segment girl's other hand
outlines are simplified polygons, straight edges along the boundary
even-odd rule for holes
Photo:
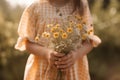
[[[87,43],[88,42],[84,42],[83,45],[83,47],[79,47],[81,48],[74,50],[76,51],[70,51],[72,52],[68,53],[69,54],[64,56],[60,58],[59,59],[59,60],[55,62],[58,68],[62,70],[63,71],[65,71],[69,69],[74,65],[77,60],[84,57],[84,55],[88,54],[92,49],[94,47],[92,45]]]
[[[60,58],[59,59],[59,60],[54,63],[58,66],[56,67],[62,70],[60,71],[66,71],[70,69],[74,64],[75,62],[78,58],[78,53],[75,51],[70,51],[72,52],[68,53],[69,54],[64,56]]]
[[[59,53],[55,51],[50,50],[46,53],[46,57],[47,59],[49,64],[51,65],[55,65],[55,62],[59,60],[59,58],[61,58],[66,54]]]

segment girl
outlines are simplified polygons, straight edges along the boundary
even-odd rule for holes
[[[89,36],[91,44],[85,41],[82,47],[74,51],[72,51],[67,55],[62,54],[55,51],[44,46],[44,44],[47,44],[47,41],[42,40],[38,40],[36,43],[35,39],[37,35],[41,36],[42,32],[44,31],[47,24],[54,22],[59,22],[61,21],[61,17],[65,19],[66,20],[65,16],[66,17],[70,15],[74,15],[78,14],[83,17],[82,18],[86,20],[87,28],[88,29],[93,29],[92,21],[89,9],[87,0],[38,0],[26,8],[21,18],[21,19],[18,30],[19,37],[16,45],[15,48],[22,51],[26,50],[30,53],[31,53],[29,57],[27,62],[24,76],[24,80],[49,80],[46,74],[48,73],[48,67],[51,65],[55,65],[55,68],[57,68],[64,72],[65,71],[66,72],[65,76],[65,80],[90,80],[88,66],[87,58],[87,54],[93,49],[91,48],[98,46],[101,42],[101,41],[97,36],[96,37],[92,31],[92,35]],[[55,74],[54,69],[53,67],[53,72],[50,73],[52,74],[48,74],[51,76],[51,80],[54,80]]]

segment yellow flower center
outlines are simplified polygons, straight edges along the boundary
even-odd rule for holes
[[[82,40],[86,40],[87,38],[87,34],[83,34],[82,36]]]
[[[67,28],[67,31],[68,33],[72,33],[73,29],[71,28]]]
[[[92,29],[87,32],[89,35],[93,32],[93,29]]]
[[[49,38],[50,37],[50,33],[46,32],[44,32],[43,34],[42,32],[42,37]]]
[[[59,26],[60,28],[60,24],[56,24],[57,29]]]
[[[37,42],[39,41],[39,37],[37,35],[35,38],[36,43]]]
[[[59,36],[59,32],[55,32],[53,35],[54,38],[58,38]]]
[[[65,32],[61,29],[60,32],[61,33]]]
[[[50,34],[48,32],[46,35],[46,38],[49,38],[50,36]]]
[[[81,24],[77,24],[77,28],[80,30],[82,30],[82,25]]]
[[[66,39],[68,37],[67,33],[63,33],[62,36],[63,39]]]

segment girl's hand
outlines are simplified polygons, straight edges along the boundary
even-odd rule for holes
[[[72,52],[68,53],[69,54],[64,56],[60,58],[59,59],[59,60],[55,62],[55,63],[59,69],[62,69],[60,70],[65,71],[71,68],[75,63],[78,59],[83,58],[83,56],[87,54],[92,50],[93,46],[92,45],[87,43],[88,42],[84,42],[83,45],[84,46],[80,48],[75,50],[76,51],[70,51]]]
[[[56,67],[62,70],[60,71],[65,71],[69,69],[73,66],[75,62],[78,58],[78,52],[74,51],[69,52],[71,53],[67,53],[69,54],[64,56],[60,58],[59,59],[59,60],[54,63],[58,66]]]
[[[46,57],[47,59],[49,64],[51,65],[55,65],[55,62],[59,60],[59,58],[63,57],[65,54],[62,54],[55,51],[50,50],[46,53]]]

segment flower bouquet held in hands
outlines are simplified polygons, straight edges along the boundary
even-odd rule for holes
[[[73,16],[72,14],[72,16],[68,16],[66,20],[67,21],[61,20],[61,22],[55,22],[51,24],[47,24],[46,27],[45,31],[41,34],[41,36],[38,34],[35,39],[36,41],[36,42],[40,40],[40,39],[48,42],[48,43],[44,45],[47,46],[49,48],[50,48],[59,53],[62,53],[66,55],[70,53],[70,51],[77,49],[81,47],[82,47],[82,43],[87,40],[89,43],[90,41],[88,37],[93,32],[92,28],[91,30],[87,29],[87,25],[85,21],[83,20],[81,16],[77,15]],[[54,78],[52,79],[49,77],[49,80],[60,80],[64,80],[64,77],[65,73],[60,71],[59,69],[58,69],[56,74],[54,76],[53,74]],[[51,70],[52,67],[51,66],[49,70],[50,72],[54,70],[53,69]],[[50,75],[49,73],[49,76],[53,76],[52,75],[52,74]]]

